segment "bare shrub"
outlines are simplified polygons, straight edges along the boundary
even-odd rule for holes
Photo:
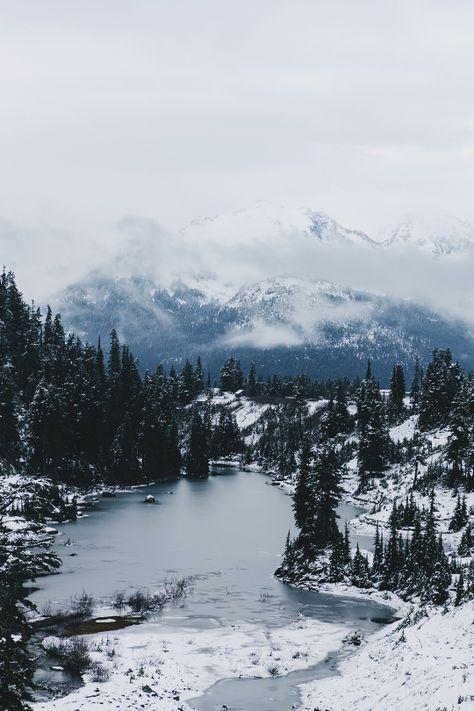
[[[93,614],[94,606],[95,602],[93,597],[89,594],[84,591],[81,595],[75,596],[71,598],[70,611],[71,616],[75,618],[84,618],[89,617]]]
[[[123,610],[127,605],[126,594],[122,591],[116,591],[113,596],[112,600],[112,604],[113,608],[119,610]]]
[[[271,677],[274,678],[279,676],[279,667],[276,665],[270,665],[272,666],[268,667],[268,672]]]
[[[92,661],[89,652],[89,647],[87,643],[83,638],[77,637],[66,639],[50,638],[44,639],[43,646],[48,654],[58,659],[65,670],[73,674],[80,674],[91,667]]]
[[[110,672],[102,663],[98,661],[93,661],[90,666],[90,670],[92,681],[99,683],[107,682],[110,677]]]

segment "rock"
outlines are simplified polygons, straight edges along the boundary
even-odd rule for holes
[[[116,492],[112,490],[104,490],[101,492],[101,496],[104,498],[113,498],[117,496]]]
[[[151,495],[147,495],[144,500],[145,503],[155,503],[156,501],[155,497]]]
[[[142,691],[148,694],[156,697],[158,696],[157,692],[152,689],[149,685],[143,685],[142,687]]]
[[[362,642],[362,638],[358,632],[354,632],[346,638],[346,642],[355,646],[360,646]]]

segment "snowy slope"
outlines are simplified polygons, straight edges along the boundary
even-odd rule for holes
[[[359,270],[368,276],[383,273],[390,261],[390,251],[397,255],[399,268],[403,268],[405,257],[400,261],[400,253],[418,253],[416,264],[422,269],[425,259],[439,266],[444,258],[450,264],[452,255],[466,254],[474,244],[474,225],[454,218],[406,219],[375,242],[362,232],[344,227],[326,214],[307,208],[290,209],[280,205],[260,202],[249,209],[195,220],[173,236],[146,222],[129,221],[130,238],[124,251],[111,263],[61,292],[55,300],[67,326],[94,343],[100,335],[105,340],[113,326],[129,344],[143,367],[152,368],[160,361],[177,364],[200,354],[213,371],[219,370],[226,355],[237,352],[245,367],[254,360],[264,374],[305,372],[322,377],[359,375],[368,356],[374,360],[378,376],[386,381],[388,364],[399,361],[410,368],[416,354],[425,359],[434,348],[450,344],[456,357],[462,357],[467,370],[474,367],[474,337],[466,325],[452,318],[443,306],[429,307],[429,295],[416,291],[418,301],[380,293],[381,281],[363,291],[347,287],[353,273]],[[437,284],[441,275],[435,270]]]
[[[291,209],[283,205],[265,202],[259,202],[249,208],[212,217],[202,217],[195,220],[181,230],[180,235],[185,244],[201,242],[217,245],[227,244],[253,246],[259,242],[263,242],[269,247],[278,247],[279,243],[287,239],[296,240],[304,237],[314,239],[321,243],[337,244],[341,245],[349,243],[379,246],[361,231],[346,228],[324,213],[305,207]]]
[[[418,621],[401,629],[396,622],[376,635],[367,646],[343,663],[340,668],[341,675],[317,681],[303,687],[303,711],[312,711],[316,708],[344,711],[351,709],[359,711],[437,711],[451,711],[455,708],[461,711],[471,711],[474,707],[474,627],[472,623],[474,607],[472,602],[444,614],[442,610],[432,611],[429,617],[423,617]]]
[[[58,305],[67,327],[91,342],[96,342],[99,336],[105,341],[113,326],[130,346],[143,368],[154,368],[158,362],[180,364],[186,357],[195,360],[199,354],[215,375],[229,354],[237,354],[246,370],[252,360],[263,375],[272,373],[293,374],[303,372],[323,378],[361,375],[368,357],[374,360],[378,377],[388,382],[389,371],[396,361],[411,369],[416,354],[427,359],[434,348],[449,343],[456,357],[463,353],[466,369],[474,367],[474,346],[474,339],[462,326],[413,303],[349,289],[324,280],[287,276],[278,276],[251,283],[235,291],[229,289],[230,298],[221,292],[218,299],[201,290],[181,283],[163,289],[151,279],[138,277],[115,279],[92,275],[88,279],[62,292]]]
[[[452,216],[444,215],[437,216],[414,214],[408,216],[393,227],[380,234],[379,237],[381,244],[387,248],[401,247],[405,248],[416,248],[428,254],[443,256],[459,253],[465,253],[474,250],[474,224]]]

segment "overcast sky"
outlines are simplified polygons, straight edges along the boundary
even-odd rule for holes
[[[149,217],[174,230],[198,215],[217,214],[265,200],[313,207],[372,235],[410,210],[436,208],[474,220],[474,42],[474,3],[437,1],[283,0],[0,0],[0,233],[19,240],[23,248],[43,252],[47,239],[59,278],[65,275],[68,254],[53,256],[67,245],[74,265],[113,249],[119,237],[113,226],[125,216]],[[77,247],[81,235],[86,246]]]

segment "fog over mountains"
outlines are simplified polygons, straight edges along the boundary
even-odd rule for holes
[[[236,352],[245,367],[254,361],[262,374],[304,372],[321,377],[362,374],[367,357],[371,357],[383,381],[395,359],[410,367],[416,355],[427,358],[433,348],[450,344],[467,367],[474,367],[474,324],[472,308],[474,292],[457,286],[470,283],[468,276],[474,262],[474,226],[455,218],[408,218],[373,239],[360,231],[344,227],[326,214],[308,209],[290,210],[282,206],[260,203],[248,209],[211,218],[198,218],[173,235],[152,221],[128,218],[121,223],[122,246],[118,253],[55,296],[54,305],[62,312],[65,324],[88,340],[105,339],[113,326],[130,345],[143,368],[152,368],[159,360],[168,365],[201,355],[215,375],[225,355]]]

